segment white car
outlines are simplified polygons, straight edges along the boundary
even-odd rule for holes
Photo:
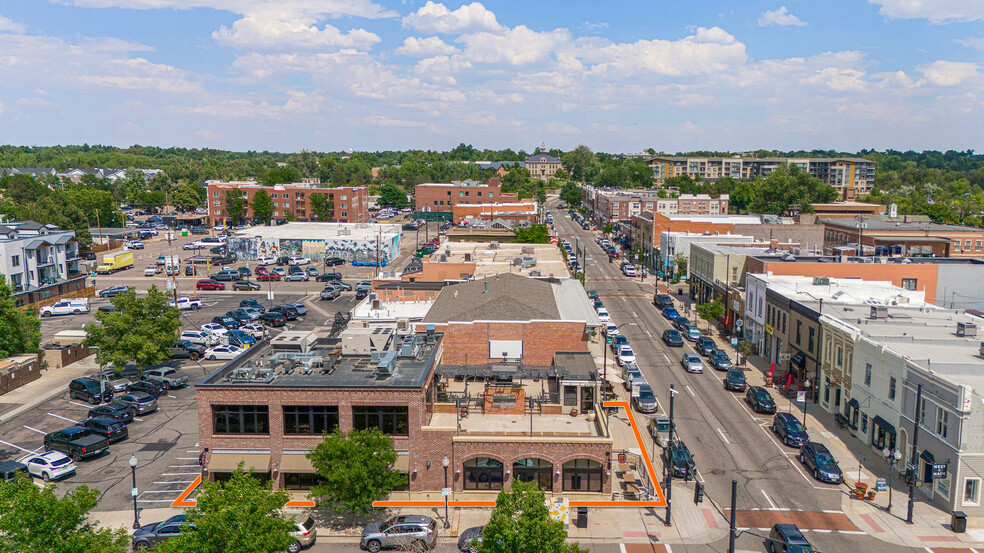
[[[53,480],[57,480],[76,473],[76,467],[72,459],[63,453],[56,451],[47,452],[27,455],[18,461],[27,466],[28,472],[33,476],[41,478],[46,482]]]
[[[289,258],[289,265],[296,266],[304,265],[310,263],[310,259],[300,256],[294,256]]]
[[[186,310],[196,310],[202,308],[203,305],[201,300],[184,297],[178,298],[176,303],[173,301],[169,301],[169,306],[174,307],[181,311]]]
[[[161,272],[161,267],[157,265],[153,265],[145,268],[144,272],[144,276],[148,276],[152,277],[155,276]]]
[[[225,327],[219,324],[215,323],[207,323],[202,326],[201,329],[206,332],[214,336],[224,336],[229,331]]]
[[[598,316],[601,323],[606,325],[612,321],[611,317],[607,310],[603,308],[598,310]]]
[[[635,363],[636,361],[636,357],[631,347],[627,345],[624,345],[620,347],[618,354],[617,359],[619,364],[624,366],[625,364],[630,362]]]
[[[247,333],[257,340],[263,339],[265,333],[264,328],[262,324],[250,323],[252,324],[247,324],[240,327],[240,331],[241,330]]]
[[[274,257],[261,257],[257,259],[257,266],[268,266],[276,263],[277,259]]]
[[[230,360],[235,358],[246,350],[237,346],[229,345],[219,345],[221,346],[216,346],[205,351],[204,356],[206,359],[213,360]]]
[[[628,265],[623,269],[623,274],[624,272],[625,276],[632,277],[637,276],[637,272],[633,265]]]
[[[180,335],[180,341],[189,341],[194,344],[202,345],[206,348],[218,343],[218,337],[206,331],[183,331]]]
[[[606,325],[605,335],[612,337],[620,335],[620,331],[616,325],[610,323]]]

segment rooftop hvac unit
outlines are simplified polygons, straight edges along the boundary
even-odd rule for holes
[[[957,336],[966,337],[973,337],[977,335],[977,327],[975,323],[969,322],[957,322]]]
[[[400,350],[399,355],[402,358],[415,358],[419,352],[420,346],[416,335],[410,335],[404,337]]]
[[[491,241],[489,245],[489,249],[493,249],[494,250],[499,248],[499,243],[496,241]]]
[[[409,319],[405,318],[397,319],[397,332],[404,332],[409,331],[410,328]]]
[[[829,277],[815,276],[813,279],[813,285],[818,286],[830,286],[830,281]]]
[[[381,307],[381,303],[379,299],[373,299],[371,303],[373,311],[374,310],[379,310]]]
[[[888,317],[888,310],[886,306],[878,305],[871,305],[870,308],[870,318],[875,319],[884,319]]]
[[[384,351],[379,353],[376,365],[378,373],[382,375],[392,375],[394,371],[397,358],[397,352],[393,351]]]

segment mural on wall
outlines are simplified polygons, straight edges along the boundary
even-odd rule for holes
[[[236,255],[237,259],[247,261],[257,260],[257,251],[256,246],[257,242],[254,238],[242,237],[230,237],[228,242],[230,252]]]
[[[286,257],[300,256],[302,248],[301,246],[302,240],[298,239],[282,239],[280,242],[280,255]]]
[[[325,256],[325,244],[324,240],[303,240],[301,244],[301,255],[312,260],[322,260]]]
[[[245,261],[254,261],[262,257],[272,257],[303,256],[312,260],[319,261],[326,257],[339,257],[356,265],[364,265],[375,266],[377,257],[377,239],[355,239],[347,237],[324,240],[281,239],[266,239],[262,237],[230,237],[229,242],[230,251],[235,253],[238,259]],[[379,255],[380,265],[385,266],[396,258],[400,252],[400,235],[384,237],[379,246]]]
[[[377,240],[355,240],[350,239],[330,239],[325,241],[325,255],[329,257],[338,257],[350,262],[357,266],[375,266],[377,261]],[[398,234],[389,241],[384,240],[379,242],[378,251],[379,265],[385,266],[400,254]]]
[[[281,256],[279,243],[279,239],[264,239],[258,236],[255,240],[256,244],[257,257],[272,257],[277,258]]]

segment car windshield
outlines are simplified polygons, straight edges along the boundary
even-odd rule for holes
[[[818,466],[825,468],[832,468],[836,466],[836,462],[833,458],[829,453],[818,451],[816,454],[816,461]]]
[[[72,460],[67,457],[63,457],[50,462],[51,466],[56,467],[62,466],[71,462],[71,461]]]
[[[667,333],[667,337],[672,339],[673,338],[679,337],[679,333],[676,331],[672,331],[668,330]]]
[[[639,394],[639,399],[642,400],[651,400],[655,399],[655,397],[652,391],[650,390],[641,390]]]
[[[759,401],[764,402],[770,402],[772,399],[770,395],[766,391],[762,390],[756,392],[757,398]]]
[[[674,461],[679,462],[691,462],[691,456],[689,450],[685,449],[675,449],[672,453],[672,457]]]
[[[787,422],[788,432],[805,432],[806,430],[799,421],[795,419]]]
[[[656,425],[658,433],[659,432],[669,432],[670,425],[669,422],[660,422]]]

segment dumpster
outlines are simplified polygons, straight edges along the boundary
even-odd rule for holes
[[[587,528],[588,514],[588,507],[577,507],[577,517],[576,528]]]
[[[967,526],[967,521],[966,514],[961,511],[953,511],[951,519],[951,528],[952,532],[957,533],[965,533]]]

